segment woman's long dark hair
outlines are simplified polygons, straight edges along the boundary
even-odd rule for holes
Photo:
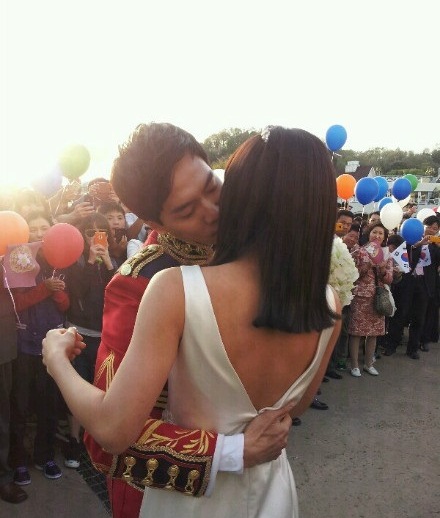
[[[250,253],[257,258],[261,274],[261,299],[258,314],[253,322],[256,327],[266,327],[294,333],[319,331],[332,325],[332,320],[338,316],[329,308],[326,298],[326,286],[328,281],[336,215],[336,190],[335,173],[329,152],[318,138],[304,130],[272,127],[266,140],[259,135],[253,136],[237,149],[227,164],[220,202],[220,214],[217,246],[212,264],[222,264],[233,261],[246,254]]]

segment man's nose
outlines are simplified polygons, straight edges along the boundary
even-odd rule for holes
[[[204,215],[205,221],[209,223],[213,223],[217,221],[218,220],[219,212],[218,204],[217,203],[207,199],[206,198],[203,202]]]

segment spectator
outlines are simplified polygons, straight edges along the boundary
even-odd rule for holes
[[[110,253],[116,260],[119,267],[127,258],[127,242],[128,244],[126,228],[125,212],[120,204],[111,201],[102,204],[98,207],[97,211],[106,218],[109,224],[113,239],[110,245]]]
[[[361,373],[359,367],[359,347],[361,337],[366,336],[366,347],[364,363],[364,371],[376,376],[380,373],[373,366],[376,344],[376,337],[385,334],[385,318],[377,313],[374,308],[374,298],[377,275],[379,285],[390,284],[392,280],[392,269],[393,265],[391,257],[385,258],[377,263],[370,251],[370,242],[383,247],[386,242],[388,231],[380,222],[369,227],[368,237],[369,243],[353,251],[353,256],[359,272],[359,278],[356,282],[354,297],[351,303],[350,321],[348,327],[348,332],[350,336],[349,343],[352,376],[359,377]]]
[[[34,444],[33,457],[36,468],[42,470],[47,479],[56,479],[62,476],[62,472],[54,460],[55,450],[55,437],[59,396],[58,388],[48,374],[42,362],[42,340],[49,329],[64,327],[64,314],[70,304],[61,275],[53,278],[53,268],[46,262],[41,247],[37,254],[37,259],[40,269],[34,287],[14,289],[14,297],[18,318],[18,355],[13,364],[13,379],[11,397],[10,454],[10,464],[15,469],[14,482],[18,485],[26,485],[32,483],[28,468],[28,456],[25,446],[26,428],[30,401],[34,398],[37,426]],[[29,242],[37,242],[42,240],[52,224],[51,217],[42,212],[31,212],[27,217],[30,232]]]
[[[83,254],[76,263],[67,269],[66,277],[71,303],[67,316],[69,326],[75,326],[84,338],[87,348],[79,357],[75,359],[74,366],[78,373],[89,382],[93,382],[96,357],[101,335],[105,288],[115,271],[116,264],[109,254],[109,245],[113,239],[108,221],[102,214],[96,213],[83,220],[78,228],[83,236],[85,245]],[[77,468],[79,464],[81,431],[79,423],[69,413],[68,417],[70,430],[69,445],[65,452],[65,466],[71,468]],[[94,242],[94,235],[97,230],[103,232],[107,238],[108,244]]]

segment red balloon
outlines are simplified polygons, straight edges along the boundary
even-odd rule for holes
[[[29,239],[29,228],[25,219],[18,213],[11,211],[0,211],[0,256],[5,254],[9,245],[15,245],[27,243]]]
[[[75,263],[81,255],[84,249],[84,240],[81,234],[77,228],[67,223],[58,223],[51,227],[44,236],[42,250],[47,261],[52,267],[59,269],[65,268]]]

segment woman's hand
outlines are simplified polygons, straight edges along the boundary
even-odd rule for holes
[[[61,363],[65,358],[71,361],[79,355],[86,346],[86,344],[82,341],[83,337],[78,333],[74,327],[70,327],[69,329],[54,329],[47,331],[46,338],[42,340],[43,349],[42,347],[43,362],[47,369],[48,373],[52,375],[56,369],[57,364]]]
[[[107,255],[108,257],[108,248],[101,244],[93,244],[90,246],[89,253],[89,257],[88,261],[91,265],[97,262],[101,262],[103,261],[105,256]]]

